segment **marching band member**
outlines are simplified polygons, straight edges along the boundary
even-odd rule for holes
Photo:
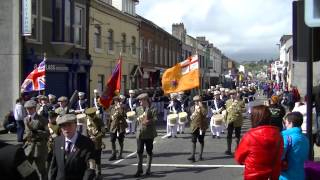
[[[129,111],[134,112],[135,112],[136,107],[137,105],[137,101],[134,97],[135,93],[134,90],[129,90],[129,98],[127,98],[126,102],[126,106]],[[135,127],[136,123],[135,118],[127,118],[126,121],[128,125],[128,128],[126,128],[126,132],[127,134],[131,133],[134,134],[135,132]]]
[[[76,110],[75,112],[76,114],[80,114],[84,113],[86,108],[87,108],[87,99],[85,99],[85,93],[83,92],[79,92],[78,95],[78,101],[76,106]],[[78,121],[77,124],[78,132],[82,134],[87,134],[85,133],[86,127],[86,125],[82,122]]]
[[[201,97],[197,95],[193,97],[193,102],[194,100],[195,104],[191,109],[192,114],[190,117],[191,122],[192,140],[192,155],[187,159],[195,163],[195,159],[196,143],[198,138],[199,144],[200,142],[201,148],[199,158],[199,160],[203,160],[202,153],[203,155],[204,144],[204,140],[206,129],[208,128],[208,124],[206,118],[207,111],[205,107],[203,105],[201,99]]]
[[[142,93],[136,98],[140,101],[140,106],[136,108],[138,126],[136,135],[137,141],[137,150],[138,162],[137,171],[135,175],[135,177],[140,177],[143,173],[142,164],[143,160],[143,156],[144,146],[146,147],[147,155],[147,169],[145,174],[149,176],[151,173],[151,167],[153,152],[153,141],[154,139],[157,135],[156,126],[155,126],[158,116],[157,118],[157,113],[156,108],[152,106],[147,93]]]
[[[88,136],[93,142],[95,146],[95,152],[97,172],[97,176],[100,177],[101,177],[101,155],[102,149],[106,148],[105,147],[104,142],[103,144],[102,139],[105,135],[105,129],[101,119],[96,115],[97,109],[94,107],[86,109],[85,114],[88,116],[86,117],[87,123],[87,132]]]
[[[211,128],[212,138],[218,137],[216,138],[220,139],[220,134],[223,128],[222,124],[223,118],[223,117],[221,114],[224,109],[224,101],[220,99],[220,92],[215,90],[214,95],[215,96],[211,106],[211,110],[213,115],[212,116],[210,122],[210,130]]]
[[[177,99],[181,104],[181,112],[177,115],[179,115],[179,120],[177,126],[178,135],[179,134],[184,134],[185,126],[187,120],[187,116],[186,109],[188,105],[188,101],[187,97],[184,96],[184,92],[180,92],[178,93],[179,95]]]
[[[231,90],[230,93],[230,98],[226,103],[226,108],[227,114],[226,121],[228,133],[227,134],[227,149],[225,152],[225,154],[229,155],[233,154],[231,152],[232,136],[234,129],[235,131],[236,141],[237,145],[238,145],[240,141],[241,129],[243,121],[243,118],[242,113],[245,112],[245,106],[244,102],[240,99],[240,94],[237,94],[236,90]]]
[[[60,106],[56,103],[56,96],[52,94],[49,94],[48,96],[49,102],[48,107],[49,105],[49,109],[53,111]]]
[[[181,112],[181,104],[177,99],[177,94],[175,93],[171,93],[170,96],[171,96],[171,100],[169,106],[168,104],[169,112],[172,114],[176,114],[180,112]],[[167,120],[167,132],[168,138],[174,137],[175,138],[176,138],[177,130],[177,119],[175,122],[168,119]]]
[[[110,119],[108,122],[108,128],[110,132],[110,139],[112,146],[112,154],[110,158],[109,157],[109,161],[112,161],[117,159],[116,154],[116,139],[118,139],[120,150],[119,154],[118,159],[122,159],[123,145],[124,140],[125,136],[125,130],[128,126],[126,120],[126,114],[124,106],[122,104],[119,96],[115,96],[113,99],[114,103],[111,107],[110,110]]]

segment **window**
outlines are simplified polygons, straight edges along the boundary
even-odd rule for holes
[[[96,48],[100,49],[101,47],[101,27],[98,25],[96,25],[94,29],[94,38],[95,48]]]
[[[121,43],[122,49],[122,53],[126,53],[126,34],[124,33],[122,33],[122,39]]]
[[[71,0],[55,0],[54,3],[54,16],[53,14],[54,25],[53,29],[54,33],[54,41],[58,41],[71,42],[71,31],[72,27],[71,20],[72,15],[71,14]]]
[[[81,5],[76,5],[75,8],[75,21],[74,28],[75,34],[74,32],[75,39],[74,37],[75,44],[80,46],[84,47],[85,43],[85,25],[84,27],[85,21],[85,11],[84,7],[79,6]]]
[[[97,87],[98,92],[103,92],[104,90],[104,84],[105,80],[104,79],[104,75],[98,74],[98,76],[97,80],[98,78]]]
[[[166,47],[164,50],[164,64],[167,66],[169,66],[168,58],[167,54],[168,56],[167,49]]]
[[[57,41],[62,41],[62,25],[63,19],[62,4],[62,0],[55,0],[54,15],[54,40]]]
[[[133,1],[131,0],[122,0],[122,11],[132,15],[134,15],[135,11],[135,5]]]
[[[65,15],[64,20],[65,21],[64,26],[64,41],[67,42],[71,42],[71,4],[70,0],[65,0],[65,7],[64,11]]]
[[[144,59],[143,60],[144,56],[144,40],[142,37],[140,40],[140,60],[143,61]]]
[[[155,44],[154,53],[155,54],[154,58],[154,62],[155,64],[159,64],[158,59],[159,59],[158,56],[158,46],[159,45]]]
[[[152,61],[151,57],[152,59],[152,40],[149,39],[148,42],[147,47],[148,57],[147,58],[147,62],[151,62]]]
[[[131,47],[132,51],[132,55],[136,55],[136,39],[133,35],[132,38]]]
[[[30,37],[28,38],[38,41],[40,41],[40,7],[39,9],[40,5],[40,1],[38,0],[32,0],[32,17],[31,15],[32,21],[32,33]]]
[[[164,65],[164,62],[163,57],[164,59],[163,54],[163,48],[164,47],[160,46],[160,64],[163,65]]]
[[[109,51],[113,51],[114,47],[114,46],[113,43],[114,45],[114,41],[113,38],[114,40],[113,36],[114,38],[113,30],[112,29],[109,29],[107,38],[108,40],[108,49]]]

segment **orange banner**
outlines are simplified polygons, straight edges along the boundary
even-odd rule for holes
[[[162,77],[162,88],[165,94],[179,92],[199,87],[200,82],[199,81],[199,68],[198,57],[199,56],[195,55],[178,64],[171,68],[167,69],[164,73]]]

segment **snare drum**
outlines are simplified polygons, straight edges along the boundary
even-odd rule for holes
[[[168,121],[170,126],[175,126],[177,122],[178,116],[178,114],[169,114],[167,117],[167,121]]]
[[[214,116],[213,114],[214,125],[222,125],[222,124],[224,117],[222,114],[215,114]]]
[[[179,118],[179,124],[182,124],[186,123],[187,119],[187,113],[185,112],[181,112],[178,114]]]
[[[80,113],[82,114],[77,114],[76,116],[77,120],[77,124],[85,124],[86,122],[86,117],[87,117],[85,113]]]
[[[136,114],[136,112],[134,111],[130,111],[126,113],[127,117],[127,120],[131,122],[134,121]]]

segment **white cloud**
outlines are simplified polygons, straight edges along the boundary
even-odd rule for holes
[[[143,0],[138,6],[138,13],[148,19],[152,21],[169,32],[171,32],[171,27],[172,23],[176,23],[183,22],[187,30],[187,33],[193,36],[206,36],[212,43],[223,51],[227,55],[235,59],[241,60],[248,59],[273,58],[277,57],[278,53],[276,45],[283,34],[291,34],[291,6],[292,0],[163,0],[159,1]]]

